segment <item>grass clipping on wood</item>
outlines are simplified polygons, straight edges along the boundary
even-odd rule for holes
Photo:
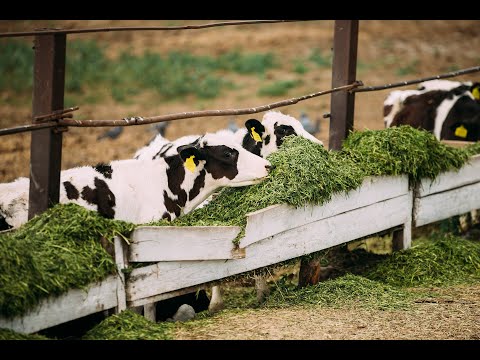
[[[273,168],[268,178],[260,184],[237,188],[224,188],[215,199],[203,207],[176,219],[172,222],[162,221],[154,222],[149,225],[198,226],[213,226],[228,225],[245,227],[247,214],[275,204],[288,204],[298,208],[308,204],[321,205],[329,201],[334,194],[345,192],[358,188],[366,177],[372,176],[408,174],[412,185],[424,177],[433,179],[442,172],[461,168],[478,149],[472,148],[467,151],[445,145],[437,140],[434,135],[424,130],[413,129],[410,125],[379,130],[353,131],[346,140],[341,151],[329,151],[320,145],[298,136],[290,136],[285,138],[278,151],[269,155],[268,160],[272,163]],[[243,230],[234,241],[236,245],[244,234]]]
[[[116,266],[114,260],[104,249],[99,242],[101,236],[112,242],[113,237],[118,234],[129,234],[134,225],[125,222],[110,220],[102,217],[96,212],[87,210],[77,204],[59,204],[40,215],[33,218],[17,230],[0,236],[0,316],[9,317],[22,314],[39,302],[41,298],[53,295],[58,295],[72,288],[82,288],[96,281],[104,279],[107,275],[116,273]]]
[[[173,335],[174,323],[166,322],[155,323],[146,319],[146,318],[129,310],[125,310],[118,314],[112,315],[88,331],[82,338],[82,340],[169,340],[173,339]]]

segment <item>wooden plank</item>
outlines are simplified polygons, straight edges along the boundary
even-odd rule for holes
[[[255,243],[248,247],[247,256],[243,259],[199,261],[184,261],[162,262],[142,268],[134,269],[130,275],[127,284],[127,301],[131,302],[156,295],[220,279],[225,277],[259,268],[304,255],[340,244],[406,223],[411,217],[411,209],[412,195],[410,191],[408,194],[330,217],[283,232]]]
[[[471,141],[467,141],[451,140],[442,140],[440,141],[446,145],[453,147],[465,147],[465,146],[474,144],[476,142]]]
[[[64,294],[54,298],[48,298],[44,300],[37,306],[23,316],[19,316],[11,319],[4,318],[0,318],[0,328],[7,328],[22,333],[31,333],[73,320],[117,306],[117,280],[116,276],[110,276],[101,282],[93,284],[86,290],[77,289],[73,289]]]
[[[272,206],[258,211],[247,214],[247,223],[245,235],[240,242],[240,248],[244,248],[255,242],[284,231],[341,213],[369,205],[377,202],[407,194],[409,185],[407,175],[392,177],[393,176],[376,177],[370,177],[364,180],[360,187],[347,193],[334,194],[329,202],[321,206],[311,205],[295,209],[294,207],[285,204]]]
[[[127,308],[126,302],[125,283],[125,276],[122,270],[126,267],[124,242],[119,236],[115,236],[114,241],[115,256],[115,260],[117,267],[118,274],[117,279],[117,287],[116,291],[117,295],[117,302],[116,313],[119,313]]]
[[[133,308],[134,307],[143,306],[152,303],[171,298],[205,289],[207,287],[203,284],[197,285],[170,292],[154,295],[150,297],[139,299],[134,300],[128,302],[128,306]]]
[[[477,183],[424,197],[414,199],[414,222],[415,226],[420,226],[449,218],[453,216],[464,214],[472,210],[480,209],[480,183]]]
[[[431,179],[422,179],[418,189],[417,197],[422,197],[441,192],[451,189],[477,182],[480,182],[480,154],[475,156],[471,157],[469,163],[464,166],[458,171],[451,171],[440,174],[437,178],[432,181]]]
[[[238,226],[181,226],[177,227],[173,226],[143,226],[135,229],[131,236],[131,243],[129,251],[129,262],[153,262],[160,261],[232,259],[244,257],[244,252],[235,250],[234,248],[233,241],[242,229]]]

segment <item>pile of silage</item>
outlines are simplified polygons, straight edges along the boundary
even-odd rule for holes
[[[112,315],[88,331],[82,338],[82,340],[169,340],[173,339],[173,333],[174,323],[166,322],[156,323],[148,320],[144,317],[129,310],[125,310],[118,314]]]
[[[345,192],[359,187],[364,177],[363,170],[347,157],[339,157],[322,146],[298,136],[288,136],[285,140],[279,151],[271,154],[268,158],[273,168],[267,179],[259,184],[238,188],[224,188],[216,198],[205,206],[177,219],[170,223],[163,221],[151,223],[154,225],[194,226],[236,225],[244,226],[246,222],[246,214],[272,205],[285,203],[297,207],[307,204],[322,204],[329,201],[334,193]]]
[[[450,234],[433,234],[429,240],[417,241],[415,246],[400,252],[395,252],[382,260],[374,263],[362,270],[362,275],[370,279],[394,286],[403,287],[430,286],[443,286],[461,283],[478,282],[480,278],[480,242],[472,241]]]
[[[235,225],[244,227],[246,223],[246,214],[276,204],[287,204],[298,207],[308,204],[320,205],[329,201],[334,194],[345,192],[359,187],[366,176],[396,175],[407,174],[411,181],[412,186],[423,177],[434,179],[441,172],[460,169],[479,148],[472,147],[467,150],[448,146],[438,141],[431,133],[408,126],[402,126],[379,130],[353,131],[345,141],[341,151],[328,151],[323,146],[311,142],[302,137],[294,136],[287,137],[279,150],[268,157],[273,167],[268,179],[259,184],[240,188],[224,188],[217,197],[206,206],[174,220],[170,223],[165,221],[154,222],[150,225],[201,226]],[[237,243],[243,234],[242,232],[235,240]]]
[[[21,333],[8,329],[0,329],[0,340],[54,340],[38,334],[27,334]]]
[[[460,169],[466,162],[470,154],[463,149],[446,145],[437,140],[433,134],[421,129],[416,129],[410,126],[406,125],[379,130],[353,131],[343,143],[341,156],[345,156],[350,158],[363,168],[366,173],[373,176],[408,174],[412,186],[423,178],[433,179],[441,173],[446,171]],[[476,150],[472,148],[472,152]]]
[[[110,241],[118,234],[128,235],[134,228],[134,224],[102,218],[97,212],[87,210],[77,204],[59,204],[40,215],[33,218],[17,230],[0,235],[0,316],[11,317],[22,314],[35,305],[43,298],[53,295],[58,295],[72,288],[82,288],[93,282],[103,279],[110,274],[114,274],[116,270],[114,259],[104,250],[99,241],[101,236]]]

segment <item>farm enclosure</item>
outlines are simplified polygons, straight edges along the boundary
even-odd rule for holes
[[[321,89],[326,88],[324,89],[329,88],[329,84],[328,83],[325,87],[321,87],[323,88]],[[211,123],[218,123],[215,118]],[[174,122],[176,123],[172,124],[172,130],[174,125],[177,123],[182,123],[180,122]],[[357,100],[356,104],[361,103],[359,102],[361,101]],[[113,144],[109,144],[110,146],[109,145],[110,149],[112,147],[111,145]],[[113,116],[109,115],[108,118],[110,118]],[[359,95],[358,98],[359,98],[363,95]],[[356,125],[359,126],[357,122],[356,120]],[[360,31],[360,34],[362,34],[362,31]],[[325,127],[323,129],[325,132]],[[380,82],[383,83],[384,83],[384,81]],[[118,144],[121,144],[119,141]],[[184,110],[186,109],[182,109],[182,111]],[[370,108],[373,109],[373,107]],[[210,108],[212,107],[207,107]],[[443,69],[442,71],[444,71]],[[321,136],[320,134],[319,136]],[[362,24],[361,25],[362,27]],[[163,114],[163,111],[162,112]]]

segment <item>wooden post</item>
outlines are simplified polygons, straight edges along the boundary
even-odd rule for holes
[[[49,128],[31,132],[30,178],[28,217],[30,219],[36,215],[41,213],[59,201],[59,189],[61,165],[62,133],[53,128]],[[36,35],[34,42],[35,59],[34,63],[33,106],[32,117],[47,114],[64,108],[65,63],[66,53],[66,34],[55,34],[53,35]]]
[[[359,20],[336,20],[334,26],[334,42],[333,53],[332,76],[332,88],[350,84],[356,80],[357,50]],[[354,118],[355,92],[350,93],[345,91],[340,91],[331,93],[330,129],[329,136],[329,149],[340,150],[343,141],[348,135],[353,128]]]
[[[336,20],[334,24],[334,40],[333,53],[332,76],[332,88],[347,85],[356,81],[357,48],[359,20]],[[335,150],[341,150],[342,142],[353,128],[354,118],[354,104],[355,97],[354,93],[341,91],[331,93],[330,127],[329,136],[329,148]],[[299,275],[299,286],[314,285],[327,275],[321,274],[322,270],[318,260],[313,259],[308,262],[304,260],[301,261],[301,269]]]

